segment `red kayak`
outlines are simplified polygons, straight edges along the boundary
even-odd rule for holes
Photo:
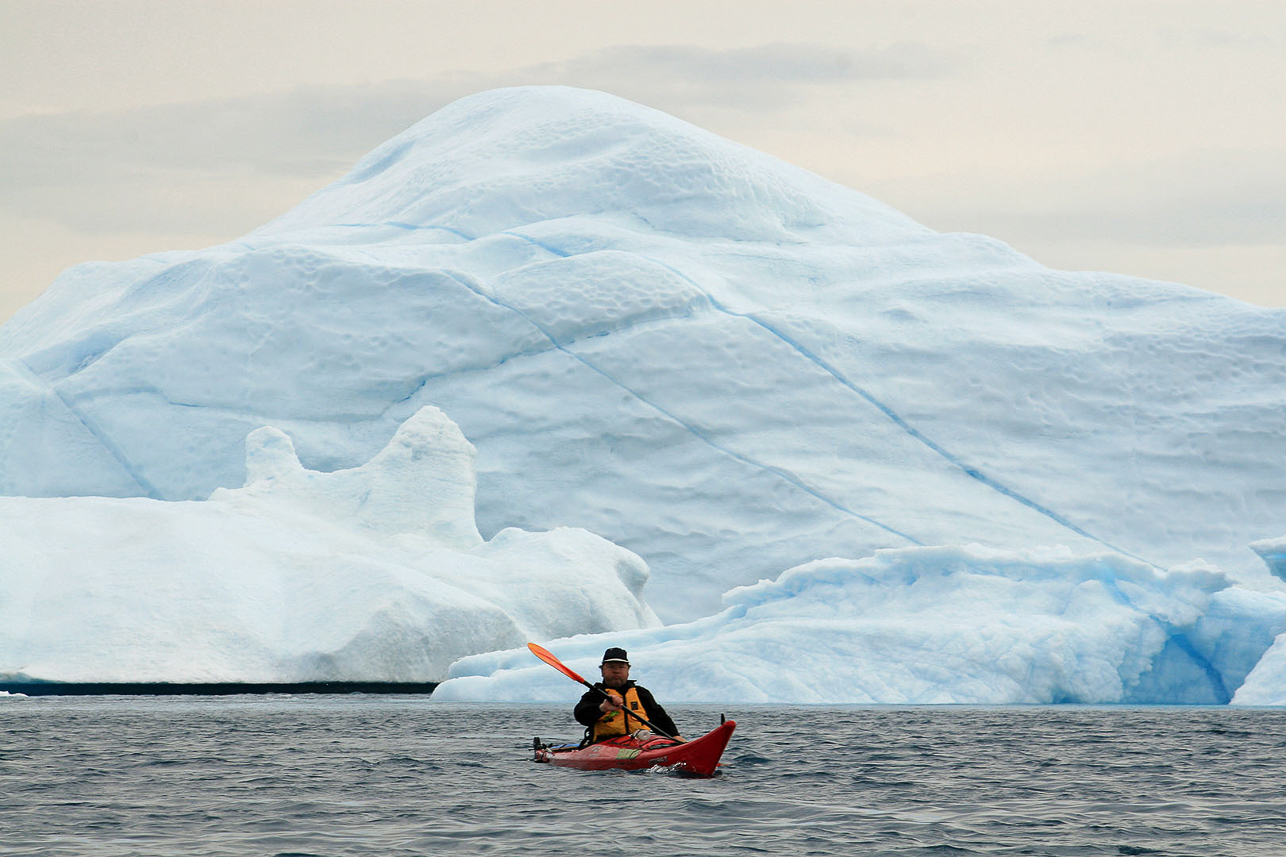
[[[576,745],[550,746],[535,742],[535,761],[584,770],[604,770],[609,769],[638,770],[655,767],[672,767],[690,776],[709,777],[713,775],[736,724],[734,720],[727,720],[710,732],[692,741],[682,742],[650,734],[641,740],[631,736],[610,739],[582,748]]]

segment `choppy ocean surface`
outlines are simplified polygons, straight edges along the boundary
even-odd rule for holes
[[[427,697],[324,696],[0,698],[0,855],[267,855],[596,854],[614,850],[647,855],[763,854],[818,855],[1257,855],[1286,855],[1286,711],[1215,708],[723,707],[739,724],[718,777],[697,781],[662,772],[579,772],[530,762],[530,742],[579,737],[566,707],[431,704]],[[670,706],[688,736],[717,725],[721,708]]]

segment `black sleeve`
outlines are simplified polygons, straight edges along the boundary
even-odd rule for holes
[[[578,722],[587,727],[592,726],[603,715],[599,707],[603,699],[603,694],[597,691],[587,691],[578,702],[574,709],[574,717]]]
[[[676,736],[681,733],[665,710],[647,689],[636,685],[635,687],[648,720],[659,729],[671,736]]]

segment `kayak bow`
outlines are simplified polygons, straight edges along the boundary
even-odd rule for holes
[[[641,740],[629,735],[607,740],[581,748],[571,745],[564,747],[544,745],[536,741],[534,761],[583,770],[605,770],[609,769],[638,770],[654,767],[672,767],[692,776],[709,777],[713,775],[736,724],[734,720],[728,720],[707,734],[688,742],[680,742],[654,735]]]

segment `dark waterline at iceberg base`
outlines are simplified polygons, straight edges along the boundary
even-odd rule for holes
[[[627,849],[651,855],[749,854],[834,855],[1280,855],[1286,838],[1286,803],[1280,799],[1286,752],[1286,710],[1210,708],[749,707],[726,711],[740,724],[717,778],[696,781],[665,773],[577,772],[530,762],[531,738],[573,738],[570,707],[432,704],[427,697],[343,696],[0,698],[0,853],[8,855],[419,855],[457,853],[548,855]],[[719,708],[671,706],[684,732],[693,735],[719,722]]]

